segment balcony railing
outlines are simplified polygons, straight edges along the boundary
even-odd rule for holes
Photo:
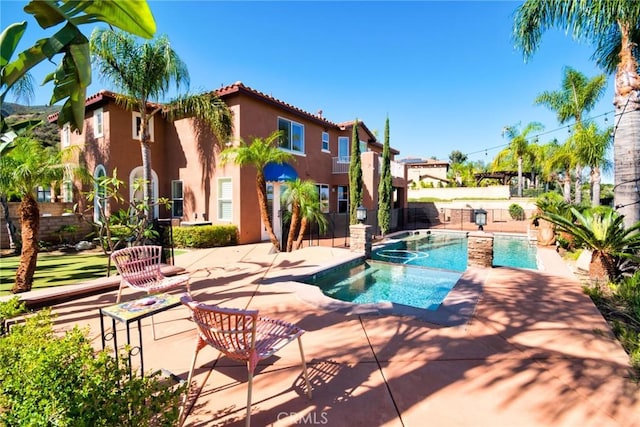
[[[343,157],[334,157],[332,160],[332,174],[349,174],[350,156],[345,156]],[[391,173],[392,177],[401,178],[405,178],[405,165],[402,163],[391,161],[390,165],[391,167]],[[379,163],[379,172],[382,168],[382,157],[378,155]]]

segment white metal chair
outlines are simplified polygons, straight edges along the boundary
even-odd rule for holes
[[[148,294],[163,292],[173,289],[185,286],[188,294],[190,295],[190,291],[189,274],[184,274],[167,277],[162,274],[161,269],[161,258],[162,246],[145,245],[129,247],[114,251],[111,255],[111,259],[115,265],[121,278],[116,303],[120,303],[122,291],[125,286],[144,291]],[[152,316],[152,328],[153,338],[156,339],[155,328],[155,324]]]
[[[188,296],[182,296],[181,301],[192,311],[192,318],[198,329],[198,337],[191,367],[188,377],[188,383],[190,387],[198,352],[208,344],[231,359],[247,363],[248,382],[246,425],[250,427],[252,386],[254,372],[258,362],[271,356],[292,341],[297,339],[299,347],[303,371],[308,397],[312,396],[301,339],[304,330],[290,323],[260,316],[257,310],[244,310],[214,306],[196,302]],[[181,420],[187,402],[188,390],[181,411]]]

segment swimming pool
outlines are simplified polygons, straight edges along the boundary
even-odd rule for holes
[[[447,269],[457,271],[465,271],[467,267],[467,238],[466,233],[441,233],[419,232],[414,234],[406,234],[400,239],[395,239],[386,244],[381,245],[372,252],[371,258],[375,260],[426,267]],[[523,237],[507,235],[494,235],[494,266],[502,266],[533,269],[537,269],[536,254],[536,247]]]
[[[453,289],[467,267],[467,233],[447,233],[413,232],[403,234],[380,245],[372,252],[371,259],[363,262],[347,264],[309,277],[305,282],[319,287],[325,295],[339,300],[356,304],[372,304],[388,302],[425,310],[437,310]],[[536,269],[536,247],[525,238],[497,234],[494,238],[494,266],[505,266]]]
[[[329,271],[312,279],[311,283],[319,287],[325,295],[343,301],[359,304],[390,302],[430,310],[436,310],[460,278],[461,273],[450,271],[439,270],[368,260],[363,263],[345,266]]]

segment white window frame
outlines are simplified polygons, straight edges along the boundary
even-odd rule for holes
[[[320,208],[321,213],[330,213],[330,196],[329,185],[325,184],[316,184],[318,191],[318,197]],[[322,199],[323,191],[326,195],[326,199]]]
[[[99,108],[93,111],[93,127],[94,137],[98,138],[104,136],[104,120],[103,108]]]
[[[171,196],[172,200],[171,211],[172,217],[183,217],[184,213],[184,184],[182,180],[171,180]],[[176,207],[176,201],[179,201],[182,207],[181,209],[182,213],[179,215],[177,214],[175,209]],[[177,185],[179,185],[179,194],[177,194]]]
[[[95,194],[94,201],[94,212],[93,216],[94,218],[94,222],[99,223],[100,221],[100,203],[107,203],[106,194],[106,187],[102,187],[104,198],[99,197],[101,193],[100,188],[98,181],[99,177],[106,176],[106,171],[105,167],[101,164],[96,166],[93,174],[94,180],[94,190]]]
[[[231,177],[222,177],[217,179],[217,217],[218,221],[222,221],[229,222],[233,221],[233,181]],[[226,183],[230,183],[229,195],[224,194],[223,188],[222,186]],[[223,214],[226,210],[222,207],[227,205],[228,203],[230,207],[228,210],[230,213],[230,217],[224,217]]]
[[[288,142],[286,146],[282,145],[283,140],[279,141],[279,145],[280,149],[296,154],[305,154],[305,132],[304,125],[302,124],[283,117],[277,117],[277,129],[281,131],[281,122],[287,122],[287,138]],[[298,149],[294,149],[292,139],[293,141],[294,128],[299,128],[301,135],[300,147]]]
[[[132,114],[132,138],[138,140],[140,139],[139,132],[139,127],[137,122],[139,118],[141,121],[141,113],[134,111]],[[150,138],[150,141],[154,142],[154,116],[149,117],[149,125],[148,129]]]
[[[63,125],[61,139],[61,148],[65,148],[70,146],[71,142],[70,140],[71,138],[71,134],[70,125],[71,124],[67,123]]]
[[[158,176],[156,172],[152,169],[152,190],[151,201],[150,201],[153,205],[153,218],[158,218],[159,214],[159,207],[157,203],[158,197]],[[129,189],[130,197],[129,199],[131,203],[135,203],[135,197],[134,184],[136,179],[143,177],[143,166],[138,166],[132,170],[129,176]]]
[[[323,130],[322,135],[322,140],[321,138],[322,144],[322,151],[325,152],[330,152],[330,137],[328,132],[324,132]]]
[[[65,175],[62,182],[62,186],[61,191],[62,201],[65,203],[73,203],[73,181],[69,173],[65,171]]]
[[[349,161],[350,154],[349,145],[349,137],[343,136],[339,136],[338,139],[338,162],[341,163],[348,163]],[[346,147],[346,154],[342,154],[341,150],[342,147]]]

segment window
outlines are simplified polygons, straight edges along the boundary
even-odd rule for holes
[[[94,171],[94,189],[96,196],[94,199],[94,222],[99,223],[101,220],[101,208],[105,208],[105,214],[106,212],[106,203],[107,201],[106,197],[107,193],[106,185],[104,181],[106,174],[105,169],[103,165],[98,165]]]
[[[320,211],[323,213],[328,213],[330,209],[329,208],[329,186],[325,184],[319,184],[315,186],[318,188]]]
[[[278,118],[278,129],[283,132],[279,142],[279,146],[284,149],[300,153],[304,153],[304,125],[282,118]]]
[[[322,150],[327,152],[330,151],[329,140],[329,134],[326,132],[322,132]]]
[[[63,126],[62,130],[61,143],[61,148],[65,148],[70,146],[70,138],[71,132],[69,123],[67,123]]]
[[[223,221],[232,221],[233,215],[232,206],[232,182],[231,178],[220,178],[218,181],[218,220]]]
[[[363,153],[368,151],[368,146],[367,142],[363,141],[359,141],[359,144],[360,152]]]
[[[338,137],[338,161],[341,162],[349,162],[349,138],[347,137]]]
[[[132,137],[135,139],[140,139],[139,132],[142,119],[140,112],[132,112]],[[153,116],[149,118],[148,132],[150,139],[150,141],[154,141],[154,118]]]
[[[40,202],[50,202],[51,200],[51,193],[50,188],[46,187],[38,186],[37,189],[37,201]]]
[[[183,217],[183,182],[179,180],[172,180],[171,186],[172,204],[172,217]]]
[[[144,188],[143,169],[141,165],[132,170],[129,176],[129,181],[130,201],[133,203],[139,202],[144,200],[143,193],[144,193],[143,186]],[[157,203],[158,195],[158,175],[153,169],[151,172],[151,189],[152,193],[150,196],[150,201],[152,205],[153,214],[153,218],[158,218],[159,211],[159,207]]]
[[[346,186],[339,186],[337,187],[338,191],[337,201],[338,203],[338,213],[344,213],[348,212],[348,204],[349,196],[348,187]]]
[[[103,125],[103,110],[104,109],[100,108],[94,111],[93,116],[93,125],[94,137],[102,137],[104,136]]]
[[[66,177],[63,181],[62,190],[62,201],[66,203],[70,203],[73,202],[73,183],[71,179],[67,178]]]

